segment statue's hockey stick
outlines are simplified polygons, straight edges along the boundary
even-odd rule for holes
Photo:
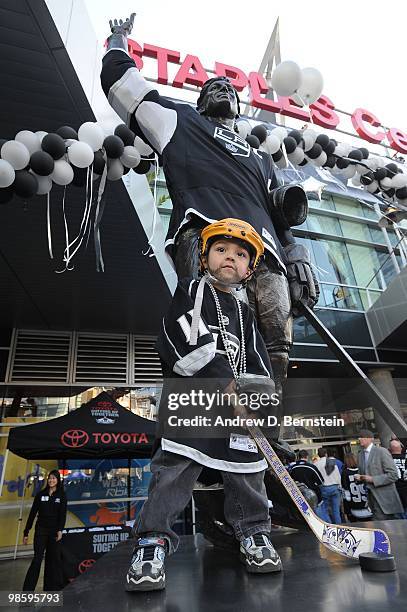
[[[348,558],[357,559],[360,554],[366,553],[389,554],[391,550],[389,538],[383,530],[353,527],[349,525],[337,525],[328,523],[317,517],[303,496],[260,429],[256,426],[247,426],[248,430],[276,476],[285,488],[301,514],[319,541],[329,549]]]

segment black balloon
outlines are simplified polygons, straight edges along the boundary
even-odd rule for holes
[[[289,136],[288,136],[283,140],[286,150],[287,154],[293,153],[295,150],[297,146],[297,142],[293,137]]]
[[[294,138],[297,144],[298,146],[302,140],[302,133],[298,130],[292,130],[288,133],[288,137]]]
[[[249,134],[246,138],[246,142],[253,148],[258,149],[260,146],[260,141],[257,136],[253,134]]]
[[[328,136],[325,134],[319,134],[316,139],[316,143],[320,144],[323,150],[325,150],[327,146],[328,146],[330,141],[329,136]]]
[[[359,148],[359,149],[362,154],[362,158],[364,159],[368,159],[369,155],[369,152],[367,148],[363,147]]]
[[[407,186],[405,186],[401,188],[395,190],[395,194],[398,199],[406,199],[407,197]]]
[[[123,153],[124,149],[124,144],[122,139],[115,135],[110,135],[105,138],[103,145],[106,151],[107,157],[114,159],[120,158]]]
[[[149,161],[147,160],[141,160],[139,164],[134,168],[133,167],[133,171],[140,175],[148,173],[150,169],[151,165]]]
[[[77,187],[82,187],[86,184],[87,174],[87,168],[81,168],[74,166],[72,166],[74,174],[73,180],[72,180],[71,184]]]
[[[349,159],[353,159],[357,161],[361,161],[363,158],[361,151],[359,149],[355,149],[351,151],[350,152],[347,156]]]
[[[31,155],[29,164],[32,170],[38,175],[43,176],[47,176],[53,172],[55,163],[53,158],[48,152],[38,150]]]
[[[64,139],[59,135],[55,133],[49,133],[42,139],[41,146],[42,150],[50,154],[53,159],[56,160],[60,159],[66,152],[66,148]]]
[[[326,163],[323,165],[329,168],[333,168],[334,167],[336,162],[336,158],[334,155],[330,154],[328,154]]]
[[[277,162],[283,157],[283,153],[281,149],[279,149],[276,153],[272,154],[272,157],[275,162]]]
[[[308,161],[305,157],[304,160],[297,165],[300,166],[305,166],[308,162]]]
[[[130,168],[125,166],[123,166],[123,175],[126,175],[130,170]]]
[[[125,124],[120,124],[115,128],[114,133],[117,136],[122,140],[125,146],[132,146],[134,145],[135,135],[133,131],[128,128]]]
[[[392,198],[395,194],[395,189],[393,188],[391,188],[387,190],[383,190],[383,194],[384,193],[390,198]]]
[[[106,164],[105,160],[103,156],[103,154],[100,150],[95,152],[94,156],[93,169],[94,174],[102,175],[100,174],[102,174]]]
[[[386,177],[388,176],[386,168],[377,168],[374,173],[374,176],[377,181],[381,181],[382,180]]]
[[[385,166],[386,167],[388,171],[388,175],[390,178],[394,176],[398,171],[398,167],[397,164],[393,163],[390,163]]]
[[[8,186],[10,187],[0,189],[0,204],[5,204],[11,201],[14,195],[14,191],[12,186]]]
[[[337,167],[340,169],[345,169],[349,166],[350,162],[348,160],[341,158],[338,157],[336,163]]]
[[[261,124],[256,126],[251,130],[251,135],[252,135],[258,138],[260,144],[264,142],[267,136],[267,127]],[[259,147],[254,147],[257,148]]]
[[[36,177],[31,173],[25,170],[15,171],[15,178],[14,182],[12,186],[16,195],[24,199],[32,198],[35,195],[38,188],[38,181]]]
[[[360,180],[361,184],[366,185],[370,185],[374,180],[374,173],[370,171],[360,176]]]
[[[311,149],[306,152],[307,156],[311,159],[316,159],[322,152],[322,147],[320,144],[316,143],[315,143]]]
[[[69,126],[62,126],[56,130],[56,133],[64,139],[71,139],[78,140],[78,135],[77,131],[73,128]]]
[[[332,155],[334,152],[337,145],[335,140],[330,139],[328,144],[324,149],[327,155]]]

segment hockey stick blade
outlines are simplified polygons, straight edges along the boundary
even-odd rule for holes
[[[338,525],[325,522],[315,514],[303,496],[260,429],[255,426],[247,426],[248,430],[276,476],[285,488],[301,514],[319,541],[332,551],[348,558],[358,559],[359,555],[365,553],[390,554],[391,548],[388,536],[383,530],[378,529],[358,528],[347,525]]]

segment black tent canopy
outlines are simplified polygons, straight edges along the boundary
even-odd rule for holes
[[[10,429],[8,443],[8,449],[15,454],[26,459],[79,459],[150,458],[155,436],[156,422],[143,418],[124,408],[110,397],[105,391],[92,400],[66,415],[43,422]]]

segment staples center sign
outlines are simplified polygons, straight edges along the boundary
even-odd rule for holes
[[[170,85],[176,88],[183,88],[186,83],[200,88],[209,77],[197,56],[189,54],[181,61],[179,52],[146,43],[142,46],[134,40],[129,39],[129,53],[140,70],[143,68],[143,57],[155,58],[157,62],[157,82],[164,85]],[[263,76],[257,72],[251,72],[247,74],[239,68],[215,61],[214,72],[219,76],[226,76],[230,79],[237,91],[241,91],[248,86],[251,105],[257,108],[287,116],[304,121],[310,122],[309,112],[298,106],[290,97],[280,97],[276,100],[269,100],[264,97],[269,88]],[[362,108],[358,108],[351,114],[351,119],[354,129],[361,138],[373,144],[384,144],[403,154],[407,154],[407,134],[396,128],[384,129],[378,118],[371,112]],[[328,129],[334,129],[340,124],[340,119],[331,100],[324,94],[310,106],[312,122]],[[171,84],[168,80],[168,63],[181,65]]]

